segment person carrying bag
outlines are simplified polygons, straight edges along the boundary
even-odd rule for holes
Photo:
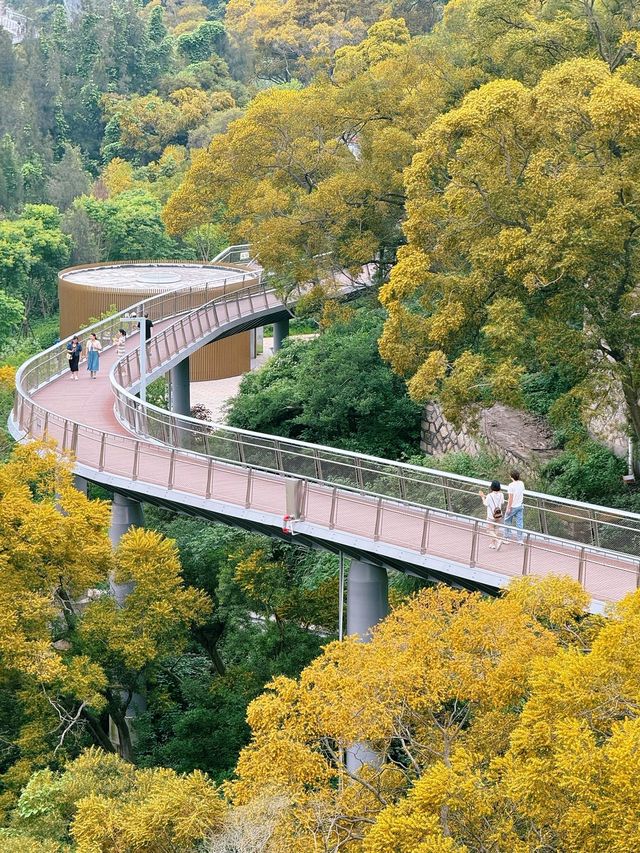
[[[489,548],[493,550],[499,551],[504,541],[502,537],[503,512],[504,498],[499,481],[495,480],[491,482],[489,494],[485,494],[482,490],[479,493],[486,508],[486,516],[489,523],[490,534],[493,541],[489,544]]]

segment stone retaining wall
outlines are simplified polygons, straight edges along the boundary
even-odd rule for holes
[[[425,453],[438,457],[450,452],[461,451],[476,455],[483,447],[505,459],[510,464],[527,472],[534,472],[553,458],[559,451],[553,432],[545,420],[528,413],[497,404],[481,412],[476,430],[472,431],[464,426],[457,428],[445,418],[438,403],[433,400],[424,407],[421,434],[421,448]]]

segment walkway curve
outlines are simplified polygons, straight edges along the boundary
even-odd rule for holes
[[[69,381],[65,340],[25,362],[16,376],[16,402],[8,425],[18,440],[48,437],[73,454],[75,473],[132,497],[209,518],[322,547],[421,576],[473,588],[495,590],[520,575],[568,574],[580,581],[592,597],[595,611],[637,589],[640,581],[640,515],[527,491],[525,503],[526,534],[524,547],[509,542],[498,552],[488,549],[491,541],[477,493],[485,482],[364,455],[203,422],[140,403],[135,394],[139,385],[139,334],[130,335],[127,354],[118,360],[111,342],[125,315],[149,312],[156,333],[147,346],[149,379],[161,375],[207,343],[291,314],[276,290],[263,283],[255,267],[234,263],[247,254],[247,247],[231,247],[212,262],[229,272],[226,292],[211,299],[209,288],[199,285],[158,294],[82,331],[82,338],[94,330],[103,341],[102,370],[97,380]]]

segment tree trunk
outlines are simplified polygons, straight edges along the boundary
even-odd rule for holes
[[[133,748],[130,730],[126,717],[120,709],[111,711],[111,716],[118,732],[118,744],[117,751],[121,758],[133,764]]]
[[[638,458],[637,448],[640,441],[640,406],[638,403],[638,392],[630,378],[626,377],[622,381],[622,386],[627,407],[629,423],[631,427],[633,451],[633,469],[636,476],[640,476],[640,461]]]
[[[82,715],[87,724],[92,735],[101,748],[108,752],[114,752],[116,751],[108,735],[100,723],[91,713],[84,709]]]

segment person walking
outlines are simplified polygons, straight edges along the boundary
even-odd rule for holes
[[[116,346],[116,353],[118,358],[122,358],[125,354],[126,338],[126,332],[124,329],[120,329],[117,334],[114,338],[114,343]]]
[[[95,333],[92,332],[87,343],[87,369],[89,370],[91,379],[95,379],[99,368],[99,357],[102,346]]]
[[[152,335],[152,331],[153,322],[149,318],[148,313],[144,313],[144,318],[145,340],[149,341]]]
[[[503,512],[504,496],[499,481],[495,480],[490,483],[490,490],[488,494],[481,490],[479,493],[486,508],[487,520],[489,523],[489,528],[493,541],[489,544],[489,548],[499,551],[503,541],[501,534],[501,527],[503,520]]]
[[[523,503],[525,487],[521,479],[520,472],[516,470],[511,470],[510,475],[511,481],[507,489],[508,495],[507,505],[504,520],[506,541],[510,540],[512,527],[517,528],[516,539],[519,545],[523,545],[524,509]]]
[[[77,382],[78,378],[79,362],[82,351],[82,345],[77,336],[74,336],[71,342],[67,343],[66,347],[68,362],[72,380]]]

